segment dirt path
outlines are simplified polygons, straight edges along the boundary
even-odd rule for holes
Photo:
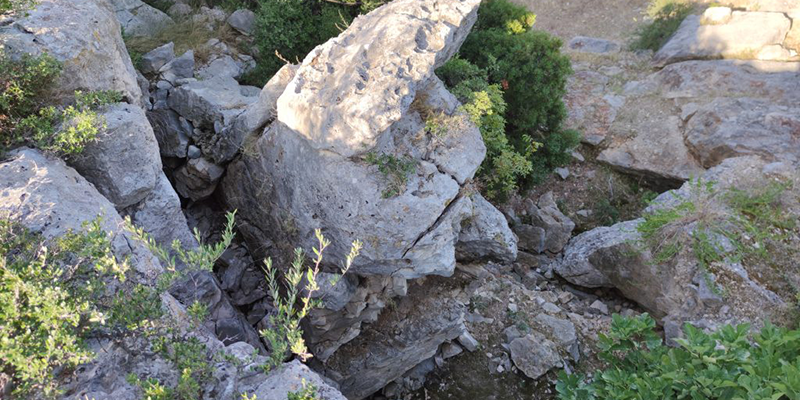
[[[575,36],[588,36],[621,41],[626,41],[641,21],[649,0],[511,0],[525,7],[537,14],[536,29],[547,31],[560,37],[566,42]]]

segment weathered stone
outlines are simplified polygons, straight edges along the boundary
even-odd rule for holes
[[[194,65],[195,67],[194,52],[189,50],[182,55],[168,62],[160,68],[159,73],[161,78],[169,82],[173,85],[177,85],[180,80],[192,78],[194,75]]]
[[[174,22],[167,14],[139,0],[109,0],[119,22],[126,35],[135,36],[148,36],[166,28]]]
[[[461,223],[461,230],[456,247],[456,257],[459,261],[494,260],[509,263],[514,261],[517,257],[517,238],[509,227],[503,214],[477,193],[469,197],[472,204],[471,215]]]
[[[6,53],[15,56],[25,53],[36,55],[46,53],[63,63],[63,70],[56,84],[52,89],[51,96],[64,102],[71,101],[76,90],[88,91],[115,90],[122,92],[124,98],[131,104],[140,104],[142,95],[136,79],[136,74],[120,34],[120,25],[105,1],[99,0],[42,0],[30,11],[20,14],[20,18],[0,27],[0,45]]]
[[[193,9],[190,5],[182,3],[176,3],[167,10],[167,14],[174,18],[178,18],[185,17],[192,13]]]
[[[732,15],[732,11],[730,7],[710,7],[703,12],[700,23],[704,25],[715,25],[728,23],[730,20]]]
[[[322,378],[299,361],[296,360],[276,369],[267,376],[266,379],[255,388],[252,393],[258,400],[285,400],[289,394],[298,392],[308,385],[312,385],[317,388],[316,394],[320,400],[347,400],[342,394],[327,381]]]
[[[350,399],[361,399],[370,395],[390,382],[394,381],[422,362],[433,357],[442,343],[455,339],[465,332],[464,321],[465,306],[454,298],[451,291],[445,289],[447,280],[430,278],[422,285],[412,285],[408,296],[398,300],[395,310],[386,310],[382,313],[378,322],[372,325],[370,330],[364,332],[355,339],[342,347],[326,362],[326,374],[339,380],[342,393]]]
[[[618,109],[625,103],[625,97],[605,94],[605,89],[609,82],[609,78],[601,73],[590,71],[579,71],[568,78],[567,94],[563,98],[568,111],[568,115],[566,123],[568,127],[580,130],[583,134],[583,141],[592,145],[597,145],[603,142],[616,118]]]
[[[243,72],[235,60],[229,55],[222,55],[215,58],[197,69],[196,76],[202,80],[212,79],[218,77],[239,78]]]
[[[570,49],[575,51],[605,55],[619,53],[621,49],[621,45],[619,43],[608,40],[582,36],[577,36],[570,40],[567,46]]]
[[[719,164],[723,159],[744,155],[757,154],[769,159],[796,163],[800,162],[800,107],[775,105],[772,101],[748,98],[718,98],[701,108],[688,123],[686,129],[686,142],[704,167],[709,168]]]
[[[702,25],[700,16],[692,15],[686,17],[674,35],[655,55],[652,63],[658,67],[677,62],[694,59],[731,58],[752,59],[759,50],[765,46],[782,43],[792,23],[783,13],[763,12],[753,12],[733,11],[728,23],[713,25]]]
[[[792,54],[792,52],[780,45],[769,45],[764,47],[756,54],[755,59],[760,60],[764,60],[768,61],[772,60],[777,61],[786,61],[792,59],[797,53]]]
[[[561,361],[556,345],[540,333],[533,331],[523,337],[516,339],[510,343],[510,354],[515,366],[521,370],[527,376],[533,379],[537,379],[556,366],[560,365]]]
[[[554,253],[560,252],[570,239],[572,230],[575,228],[575,224],[566,216],[560,211],[554,199],[552,192],[548,192],[540,197],[535,205],[531,199],[525,200],[523,219],[527,224],[519,225],[514,227],[526,236],[524,249],[528,251],[540,253],[545,250]],[[543,237],[540,237],[535,234],[541,231],[535,229],[523,228],[525,225],[529,225],[541,229],[544,233]]]
[[[101,226],[108,233],[114,255],[122,260],[130,256],[130,265],[137,273],[135,280],[144,283],[153,283],[163,269],[157,259],[139,243],[129,236],[124,229],[123,222],[110,202],[97,191],[97,189],[74,170],[58,159],[46,157],[37,150],[23,148],[7,153],[7,160],[0,165],[0,213],[3,217],[20,223],[32,231],[41,233],[44,237],[49,239],[63,235],[71,230],[77,232],[83,230],[83,223],[94,219],[98,216],[102,217]]]
[[[234,12],[228,17],[227,22],[230,26],[238,31],[244,35],[252,35],[255,24],[255,13],[249,10],[245,9],[241,9]]]
[[[458,337],[458,342],[466,349],[471,352],[476,351],[479,345],[478,341],[467,331],[465,331],[460,335]]]
[[[184,305],[188,307],[197,302],[206,306],[208,310],[208,316],[203,324],[206,328],[215,333],[223,344],[229,344],[244,341],[264,353],[265,349],[257,332],[246,320],[239,310],[233,307],[228,298],[221,289],[219,283],[213,273],[205,271],[198,271],[189,274],[186,278],[176,282],[169,288],[169,293]]]
[[[214,191],[225,170],[224,168],[210,162],[203,158],[191,159],[182,167],[175,172],[175,185],[176,191],[182,196],[197,201],[209,197]]]
[[[147,112],[147,118],[151,125],[160,150],[160,154],[164,157],[186,158],[189,144],[189,137],[192,133],[193,129],[190,123],[173,111],[168,109],[161,109]]]
[[[95,141],[89,142],[81,153],[70,160],[70,164],[88,180],[93,183],[104,196],[114,203],[119,210],[137,203],[145,198],[155,186],[161,171],[162,166],[156,139],[144,112],[141,108],[123,103],[119,103],[107,107],[101,113],[107,127],[99,133]]]
[[[186,250],[197,246],[197,242],[189,229],[184,215],[182,211],[179,197],[164,174],[160,173],[156,185],[147,197],[138,204],[125,210],[125,214],[130,215],[134,224],[143,229],[158,243],[168,249],[174,240],[178,240]]]
[[[143,74],[156,74],[162,67],[175,58],[174,49],[174,43],[170,42],[151,51],[142,56],[139,66]]]

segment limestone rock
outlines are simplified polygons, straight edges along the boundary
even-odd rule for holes
[[[435,356],[440,345],[457,338],[465,332],[464,321],[465,306],[453,298],[453,292],[443,289],[447,280],[431,278],[421,285],[416,283],[409,290],[409,296],[398,300],[396,309],[381,314],[379,322],[340,349],[326,363],[326,375],[340,382],[342,393],[350,399],[361,399],[370,395],[401,376],[422,362]],[[385,342],[390,337],[391,345],[374,345]]]
[[[269,374],[266,379],[255,388],[252,393],[258,400],[285,400],[289,394],[303,390],[305,384],[314,385],[317,389],[317,395],[320,400],[347,400],[336,388],[330,386],[329,381],[324,380],[316,373],[297,360],[295,360],[277,369]]]
[[[456,248],[456,256],[459,261],[494,260],[509,263],[514,261],[517,257],[517,238],[509,227],[503,214],[477,193],[470,197],[472,208],[471,216],[462,222],[461,230]]]
[[[796,164],[800,162],[800,107],[776,105],[771,101],[748,98],[718,98],[700,109],[689,122],[686,129],[686,142],[705,168],[712,167],[720,163],[724,159],[743,155],[758,154],[770,159],[783,161]]]
[[[180,80],[193,78],[194,74],[195,61],[193,50],[189,50],[179,57],[175,58],[168,62],[159,69],[159,73],[161,78],[173,85],[177,85]]]
[[[568,78],[567,94],[563,98],[568,111],[568,115],[566,123],[568,127],[580,130],[583,134],[583,141],[592,145],[597,145],[603,142],[616,118],[618,110],[626,100],[620,96],[605,95],[605,89],[610,81],[608,77],[600,73],[592,71],[578,71]]]
[[[782,43],[791,26],[791,22],[783,13],[734,11],[727,22],[723,24],[702,24],[700,16],[690,15],[682,22],[678,30],[666,44],[656,53],[653,59],[653,64],[662,67],[668,64],[691,59],[734,58],[752,59],[755,54],[765,46]]]
[[[138,204],[125,210],[126,214],[130,215],[134,224],[149,233],[155,241],[165,248],[170,248],[173,241],[177,239],[186,250],[197,246],[197,242],[188,227],[185,216],[182,211],[179,197],[164,174],[160,173],[155,187],[145,199]]]
[[[137,272],[136,281],[144,283],[154,283],[162,268],[158,261],[144,246],[137,242],[124,231],[123,222],[112,204],[95,189],[96,188],[75,171],[60,160],[48,157],[36,150],[23,148],[7,153],[8,160],[0,164],[0,213],[6,218],[20,223],[32,231],[41,233],[45,238],[58,237],[70,231],[81,231],[83,222],[102,217],[102,227],[109,235],[114,255],[121,260],[129,256],[131,268]]]
[[[217,184],[225,171],[224,168],[210,162],[204,158],[191,159],[182,167],[176,171],[175,176],[176,181],[175,186],[178,193],[182,196],[190,199],[194,201],[200,200],[208,197],[213,193],[216,188]]]
[[[166,64],[175,58],[174,49],[174,43],[170,42],[155,49],[143,55],[140,64],[141,72],[145,74],[155,74]]]
[[[626,259],[626,255],[633,253],[633,248],[626,247],[639,238],[636,227],[642,220],[634,220],[616,224],[610,227],[601,227],[582,233],[571,240],[564,250],[564,258],[559,262],[555,264],[554,271],[569,282],[583,287],[607,287],[612,285],[602,271],[598,270],[595,265],[602,263],[611,265],[615,262],[621,262]]]
[[[144,199],[156,185],[162,166],[156,138],[143,110],[138,107],[123,103],[119,103],[107,107],[101,114],[106,123],[106,129],[100,132],[96,140],[87,144],[83,152],[71,159],[70,164],[88,180],[94,184],[100,192],[120,209],[126,208]]]
[[[425,129],[425,122],[418,111],[409,108],[414,100],[434,108],[429,111],[459,118],[455,98],[441,90],[441,83],[433,75],[433,70],[455,52],[475,18],[477,1],[439,3],[428,7],[408,0],[393,2],[355,21],[344,33],[315,49],[305,60],[277,102],[277,118],[241,159],[231,164],[223,183],[227,204],[240,210],[242,232],[254,248],[265,248],[268,244],[292,242],[310,247],[314,228],[321,227],[332,241],[328,258],[342,260],[353,240],[362,239],[365,244],[351,271],[366,275],[392,275],[409,279],[431,274],[450,275],[455,268],[455,248],[461,221],[468,213],[468,204],[459,196],[460,182],[472,177],[485,153],[478,130],[465,120],[463,130],[452,131],[445,139],[433,138]],[[413,172],[385,175],[366,160],[366,152],[414,163]]]
[[[167,109],[158,109],[156,110],[147,112],[147,117],[153,129],[160,150],[160,154],[164,157],[186,158],[189,144],[190,136],[193,132],[193,128],[187,120],[171,110]]]
[[[107,3],[102,0],[76,0],[72,1],[52,0],[42,0],[31,10],[9,24],[4,24],[0,29],[0,45],[10,55],[17,56],[23,53],[36,54],[47,53],[63,63],[63,70],[52,94],[54,98],[66,101],[72,99],[75,90],[89,91],[108,90],[116,90],[122,93],[127,102],[140,105],[142,94],[137,82],[136,74],[120,34],[121,29],[119,23]]]
[[[161,30],[175,22],[165,13],[139,0],[109,0],[119,22],[126,35],[135,36],[149,36]]]
[[[523,224],[514,225],[515,231],[520,238],[520,248],[530,252],[541,253],[546,250],[552,253],[559,253],[570,239],[572,230],[575,228],[575,224],[559,210],[551,191],[540,197],[535,205],[531,199],[527,199],[524,205],[525,209],[522,215]]]
[[[560,365],[561,361],[556,345],[540,333],[533,331],[525,336],[513,340],[510,344],[510,354],[515,366],[521,370],[527,376],[533,379],[537,379],[556,366]]]
[[[253,34],[253,30],[255,26],[255,13],[249,10],[245,9],[241,9],[234,12],[228,17],[227,22],[230,26],[240,32],[241,34],[249,36]]]

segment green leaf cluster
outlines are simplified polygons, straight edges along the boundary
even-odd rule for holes
[[[108,280],[124,281],[128,265],[115,259],[111,251],[111,245],[99,218],[85,224],[82,232],[69,232],[61,237],[46,241],[43,237],[7,220],[0,220],[0,369],[11,375],[15,394],[22,395],[35,391],[49,397],[57,394],[54,371],[68,371],[91,358],[92,354],[85,346],[83,340],[87,332],[105,322],[105,313],[97,303]]]
[[[712,333],[707,333],[688,324],[684,328],[685,338],[675,339],[677,347],[665,346],[654,331],[655,321],[646,314],[633,318],[625,318],[618,315],[613,315],[610,333],[600,337],[600,356],[607,364],[607,368],[595,374],[594,380],[589,381],[578,375],[560,374],[556,389],[561,400],[626,399],[718,399],[790,400],[800,399],[800,331],[780,328],[768,324],[750,339],[750,326],[745,324],[736,326],[727,325]]]

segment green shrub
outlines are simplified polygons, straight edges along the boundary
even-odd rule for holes
[[[682,2],[669,1],[654,2],[649,11],[652,13],[653,21],[637,29],[634,40],[631,44],[631,48],[635,50],[640,49],[648,49],[654,51],[658,51],[670,38],[675,33],[682,22],[693,10],[693,6]]]
[[[287,395],[287,400],[318,400],[320,399],[317,392],[317,387],[313,384],[306,382],[304,378],[302,381],[302,389],[296,392],[289,392]]]
[[[48,106],[47,89],[53,85],[61,71],[61,65],[51,56],[44,54],[36,57],[25,55],[16,60],[0,52],[0,87],[3,91],[0,95],[0,152],[22,145],[27,145],[67,156],[82,152],[86,144],[94,140],[101,129],[105,129],[105,121],[95,112],[99,108],[122,100],[121,93],[114,91],[103,91],[84,93],[76,90],[74,104],[64,107]]]
[[[370,164],[377,166],[379,171],[387,181],[387,187],[382,192],[382,198],[390,198],[399,195],[405,191],[408,176],[416,171],[416,163],[411,157],[397,157],[393,155],[384,153],[378,154],[371,152],[366,154],[365,161]]]
[[[102,323],[105,315],[96,303],[105,286],[104,279],[124,280],[127,263],[118,263],[111,252],[111,244],[98,219],[84,225],[84,232],[70,232],[59,238],[48,241],[7,220],[0,220],[0,370],[10,374],[17,396],[35,391],[49,397],[57,394],[54,371],[65,372],[91,359],[92,353],[86,349],[83,340],[87,332]]]
[[[646,314],[635,318],[624,318],[614,314],[609,335],[600,335],[600,358],[607,363],[607,369],[595,373],[593,381],[587,382],[582,376],[560,373],[556,389],[561,400],[618,399],[800,399],[800,331],[791,331],[768,324],[750,339],[750,325],[724,326],[712,334],[706,333],[688,324],[684,327],[685,339],[675,339],[679,347],[674,348],[663,345],[659,336],[654,331],[655,321]]]
[[[25,12],[35,8],[38,3],[38,0],[0,0],[0,14],[5,13],[10,11],[17,12]]]
[[[305,252],[300,248],[295,249],[295,257],[288,270],[284,272],[284,288],[277,279],[277,270],[273,267],[271,259],[265,259],[265,269],[269,292],[272,298],[277,312],[269,317],[269,323],[274,328],[261,330],[260,335],[265,339],[270,351],[269,360],[261,367],[267,372],[276,367],[280,366],[289,352],[305,361],[314,356],[308,351],[303,338],[300,323],[308,314],[311,310],[319,305],[319,301],[313,299],[313,294],[319,290],[317,279],[322,261],[323,253],[330,243],[322,234],[318,228],[315,233],[319,246],[313,249],[315,256],[312,267],[305,268]],[[353,261],[358,255],[362,245],[361,241],[356,241],[352,244],[350,252],[347,256],[339,278],[347,273]],[[338,282],[337,277],[328,283],[335,286]]]

